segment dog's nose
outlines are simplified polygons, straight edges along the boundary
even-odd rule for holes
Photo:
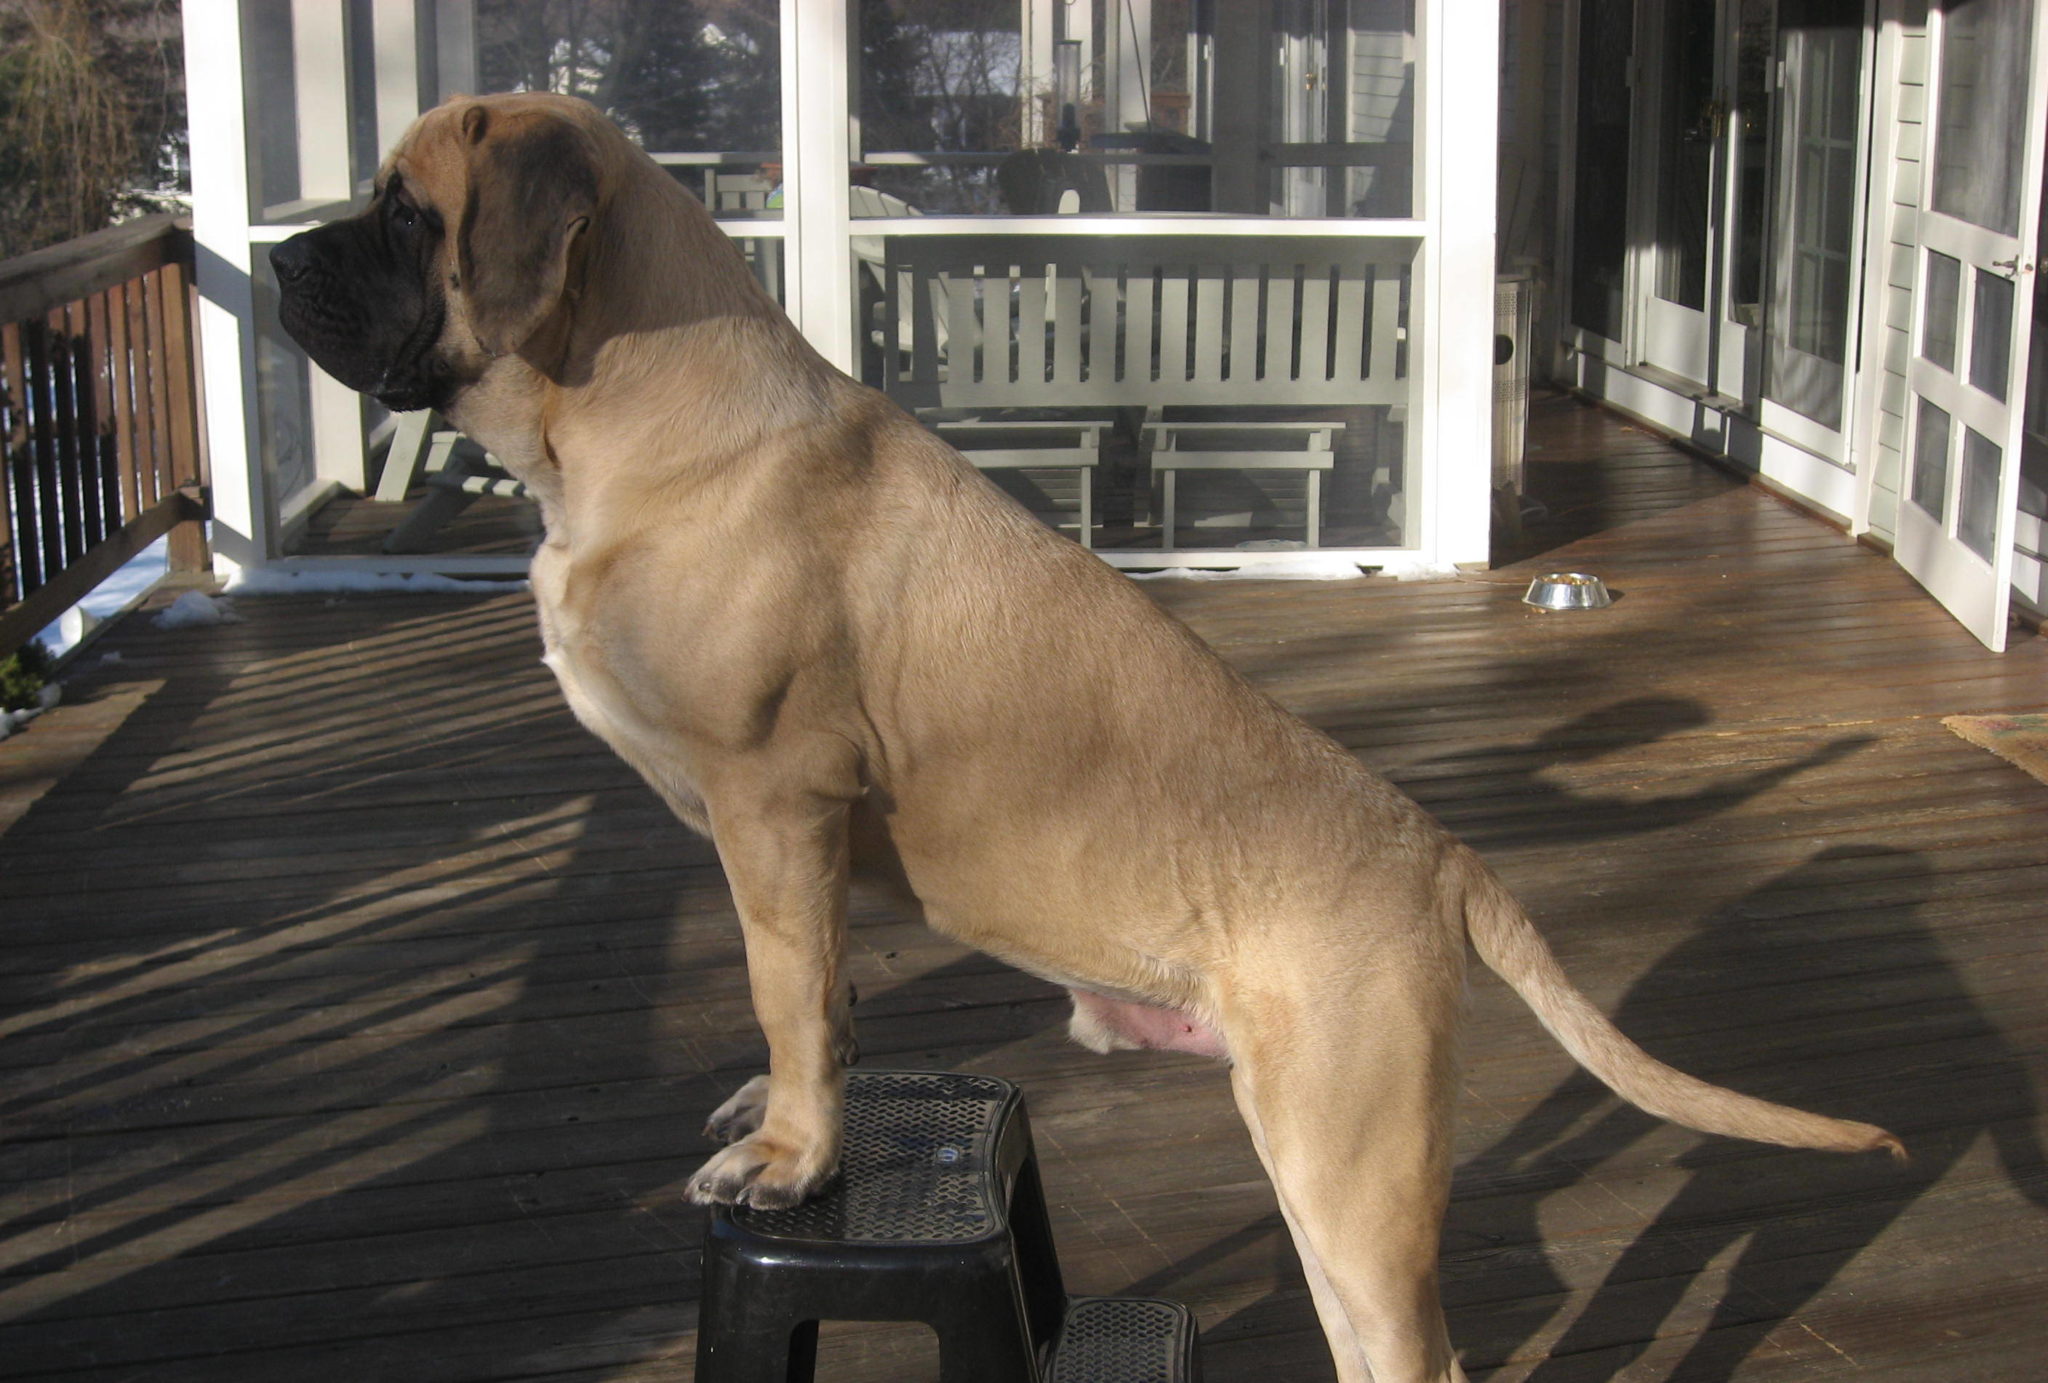
[[[303,278],[311,266],[311,254],[304,234],[300,234],[274,245],[269,252],[270,262],[281,284],[293,284]]]

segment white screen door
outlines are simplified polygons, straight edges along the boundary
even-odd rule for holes
[[[2048,9],[2029,0],[1946,0],[1929,19],[1935,42],[1931,155],[1927,161],[1920,226],[1920,268],[1905,503],[1901,505],[1896,552],[1899,562],[1988,647],[2001,652],[2005,642],[2022,434],[2022,410],[2037,248],[2027,241],[2040,211],[2043,121],[2048,99],[2040,74]]]

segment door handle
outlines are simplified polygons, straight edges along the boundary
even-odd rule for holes
[[[2016,257],[2001,261],[1994,261],[1988,267],[1992,269],[2004,271],[2010,277],[2017,277],[2019,259]]]

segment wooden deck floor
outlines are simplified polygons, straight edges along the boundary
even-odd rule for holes
[[[526,597],[244,600],[241,625],[163,633],[132,619],[91,654],[68,703],[0,751],[0,1377],[113,1380],[635,1380],[689,1378],[700,1222],[676,1191],[703,1153],[702,1115],[759,1063],[732,915],[714,858],[568,718],[541,666]],[[1537,913],[1577,980],[1651,1050],[1709,1079],[1896,1128],[1917,1155],[1909,1169],[1706,1140],[1635,1116],[1582,1079],[1499,982],[1475,976],[1444,1277],[1454,1336],[1475,1375],[1496,1380],[2027,1380],[2048,1360],[2048,1179],[2037,1090],[2048,1065],[2048,788],[1943,730],[1943,714],[2044,706],[2048,647],[2026,634],[2001,658],[1981,650],[1884,558],[1600,415],[1555,402],[1538,418],[1531,486],[1552,505],[1524,542],[1534,561],[1461,582],[1155,583],[1148,588],[1259,683],[1415,794],[1485,852]],[[1071,1289],[1178,1296],[1200,1313],[1211,1383],[1329,1377],[1297,1267],[1219,1072],[1190,1057],[1089,1055],[1065,1043],[1056,992],[872,910],[858,914],[853,953],[869,1062],[997,1072],[1025,1083]],[[904,1383],[928,1356],[910,1333],[833,1330],[825,1378]],[[1602,573],[1623,598],[1598,615],[1543,616],[1517,603],[1529,571],[1565,565]]]

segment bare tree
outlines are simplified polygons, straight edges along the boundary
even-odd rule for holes
[[[779,144],[779,65],[778,8],[770,0],[485,0],[477,9],[479,75],[486,90],[540,90],[584,97],[605,111],[650,149],[669,152],[776,148]]]
[[[0,6],[0,180],[19,193],[0,202],[0,255],[13,255],[90,232],[139,211],[156,209],[182,192],[185,143],[181,30],[174,0],[10,0]]]

